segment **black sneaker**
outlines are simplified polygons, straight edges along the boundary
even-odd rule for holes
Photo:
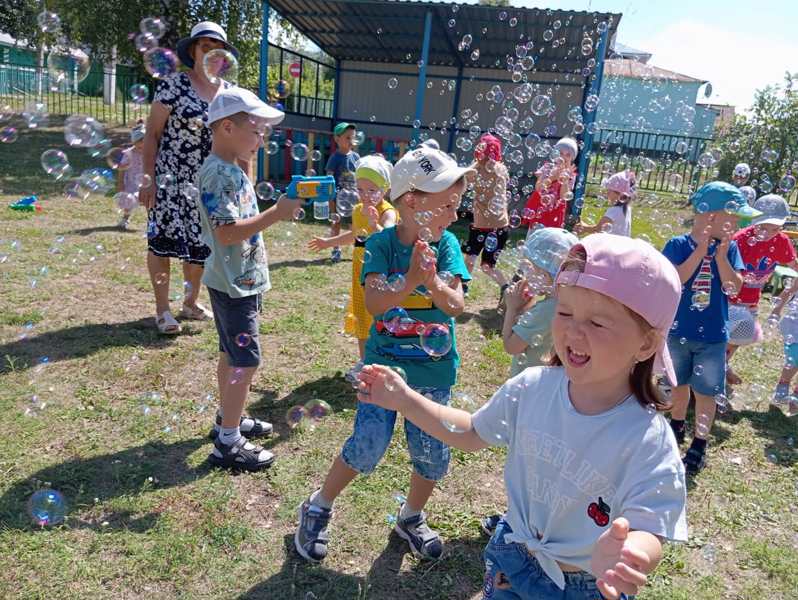
[[[327,554],[327,546],[329,537],[327,528],[332,514],[332,510],[323,508],[313,504],[307,499],[301,503],[298,510],[299,518],[299,523],[294,536],[294,545],[300,556],[309,561],[317,563],[323,561]]]
[[[467,283],[462,283],[462,289],[464,298],[467,298],[469,295],[469,284]]]
[[[480,522],[480,525],[483,532],[490,537],[492,537],[502,517],[498,514],[495,514],[484,517]]]
[[[422,511],[420,514],[404,519],[397,515],[395,529],[396,533],[408,542],[412,553],[417,557],[423,559],[430,559],[437,560],[443,555],[443,544],[438,533],[430,529],[426,521],[426,514]],[[401,506],[399,513],[401,513]]]
[[[706,458],[705,453],[691,447],[687,451],[683,459],[683,463],[685,467],[685,470],[688,475],[695,475],[703,469],[706,465]]]
[[[678,429],[671,427],[678,445],[683,445],[685,441],[686,429],[683,425],[682,427]]]
[[[250,442],[243,435],[234,443],[230,445],[223,444],[218,437],[214,442],[214,449],[207,459],[213,466],[238,470],[255,471],[271,466],[275,459],[274,455],[269,451]]]
[[[337,263],[341,261],[342,257],[342,253],[340,248],[338,247],[334,247],[331,252],[331,259],[333,263]]]
[[[247,415],[242,415],[240,421],[240,429],[242,436],[249,439],[259,437],[267,437],[271,436],[273,432],[273,428],[272,424]],[[213,427],[209,434],[210,439],[214,440],[218,437],[220,428],[222,421],[221,417],[217,412],[215,420],[216,427]],[[253,426],[247,430],[241,428],[241,423],[242,425],[245,419],[249,419],[254,422]]]

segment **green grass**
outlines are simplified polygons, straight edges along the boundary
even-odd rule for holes
[[[273,288],[266,296],[261,330],[265,358],[250,395],[250,411],[275,424],[275,438],[267,443],[279,460],[268,473],[233,476],[204,466],[210,447],[207,433],[214,402],[217,341],[213,324],[190,325],[178,339],[160,339],[152,328],[152,299],[144,263],[143,214],[135,214],[133,234],[113,231],[116,216],[110,199],[66,200],[58,194],[64,184],[44,179],[37,159],[45,147],[63,146],[62,134],[56,128],[23,133],[16,144],[0,146],[0,253],[9,257],[0,266],[0,442],[0,597],[28,599],[141,598],[386,599],[479,599],[482,579],[480,516],[504,507],[501,450],[453,454],[451,471],[429,503],[430,520],[447,541],[447,556],[437,564],[420,563],[407,554],[385,519],[397,509],[391,492],[407,489],[409,466],[403,435],[397,435],[374,475],[357,479],[336,504],[330,555],[322,566],[308,566],[290,549],[297,503],[318,485],[351,429],[356,401],[341,374],[357,359],[355,342],[341,334],[351,266],[348,260],[336,265],[305,250],[305,241],[323,229],[313,222],[283,224],[267,233]],[[690,542],[669,547],[641,600],[747,598],[792,599],[798,586],[796,420],[768,407],[767,397],[782,359],[778,340],[742,350],[733,365],[748,383],[735,390],[735,411],[719,417],[710,446],[710,466],[689,487]],[[477,273],[457,332],[462,364],[457,387],[484,401],[504,381],[510,365],[497,331],[496,286]],[[675,198],[652,200],[644,195],[634,206],[633,230],[661,246],[684,218]],[[46,484],[63,492],[70,506],[65,525],[39,530],[29,522],[24,505],[32,492]],[[314,398],[325,398],[334,411],[321,423],[292,430],[286,426],[286,410]],[[13,214],[5,205],[30,192],[39,192],[45,212],[33,215]],[[80,152],[68,151],[78,169],[98,165]],[[590,199],[585,218],[598,218],[603,209]],[[180,283],[177,264],[171,274]]]

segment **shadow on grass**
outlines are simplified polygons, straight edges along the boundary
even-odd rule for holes
[[[269,263],[269,270],[278,270],[284,268],[299,268],[318,265],[332,264],[328,255],[313,259],[297,259],[272,262]],[[343,258],[339,262],[351,262],[351,259]]]
[[[247,409],[255,415],[264,418],[272,423],[276,433],[283,439],[290,437],[294,431],[286,421],[286,414],[291,407],[305,404],[312,399],[321,399],[329,404],[333,412],[355,408],[356,404],[354,393],[351,385],[339,374],[333,376],[324,376],[312,381],[306,382],[296,387],[283,397],[278,397],[273,391],[254,388],[252,392],[259,395],[258,399],[251,403]]]
[[[69,512],[95,505],[95,498],[102,502],[126,496],[134,496],[148,489],[157,489],[181,486],[204,477],[211,468],[206,462],[195,469],[186,464],[186,457],[208,442],[208,437],[203,437],[171,443],[156,441],[117,452],[86,458],[76,458],[47,467],[12,485],[0,498],[0,524],[7,528],[36,530],[27,515],[26,502],[32,493],[43,486],[58,490],[66,497]],[[104,512],[94,520],[68,518],[68,527],[94,529],[106,531],[118,529],[145,532],[158,521],[159,511],[133,517],[130,510]]]
[[[767,411],[747,410],[733,411],[717,416],[713,434],[718,442],[722,443],[731,437],[731,431],[725,424],[735,427],[743,420],[747,420],[755,431],[757,436],[765,441],[765,456],[775,457],[774,464],[791,468],[796,462],[797,453],[794,446],[798,441],[798,416],[787,417],[783,412],[773,405],[768,404]]]
[[[409,549],[407,543],[392,530],[384,549],[372,564],[367,574],[363,576],[341,573],[323,566],[310,564],[299,557],[294,548],[293,533],[284,537],[285,560],[279,573],[261,582],[239,596],[237,600],[262,600],[279,598],[283,600],[366,599],[372,600],[415,599],[467,600],[475,595],[481,587],[482,567],[480,553],[485,543],[477,539],[463,539],[447,540],[445,557],[438,562],[416,562],[408,569],[402,570],[402,564]]]
[[[480,326],[482,333],[486,335],[495,333],[502,330],[503,315],[500,315],[495,308],[483,308],[476,312],[470,312],[467,310],[456,318],[456,324],[464,324],[473,320]]]
[[[45,356],[48,364],[64,360],[85,357],[107,348],[128,346],[133,347],[164,348],[175,342],[174,337],[158,335],[151,318],[142,318],[138,320],[112,324],[98,323],[90,323],[30,336],[0,345],[0,374],[16,370],[24,370],[40,364]],[[181,336],[199,335],[200,331],[193,328],[185,328]]]
[[[96,233],[118,233],[124,235],[136,235],[140,236],[142,232],[138,230],[127,228],[129,229],[122,230],[115,225],[105,225],[103,226],[97,226],[77,229],[63,232],[63,234],[69,234],[83,236],[89,236]]]

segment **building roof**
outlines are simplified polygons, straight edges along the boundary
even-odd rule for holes
[[[689,76],[648,64],[643,63],[630,59],[609,59],[605,61],[604,72],[604,76],[619,77],[623,77],[637,79],[667,79],[672,81],[697,83],[702,84],[707,82],[707,80],[694,78]]]
[[[652,55],[651,53],[628,46],[620,42],[616,41],[613,44],[611,51],[607,56],[614,58],[629,58],[637,60],[642,63],[646,63],[651,59]]]
[[[516,44],[532,41],[534,45],[529,54],[535,58],[537,71],[574,71],[583,68],[591,55],[585,56],[581,53],[581,41],[586,34],[592,38],[594,49],[598,42],[597,25],[607,22],[609,39],[614,38],[621,14],[489,6],[420,1],[352,0],[270,0],[269,5],[331,57],[342,60],[415,64],[420,58],[426,13],[432,14],[432,28],[428,64],[466,67],[505,68],[507,56],[516,56]],[[467,50],[459,51],[458,46],[466,34],[474,38]],[[551,40],[544,39],[544,32],[550,30],[555,37]],[[477,48],[480,56],[473,61],[472,54]],[[566,41],[555,46],[554,42],[564,37]]]

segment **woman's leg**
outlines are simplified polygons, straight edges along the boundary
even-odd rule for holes
[[[186,262],[182,262],[184,279],[187,284],[183,303],[190,308],[196,306],[197,299],[200,291],[202,274],[204,269],[203,265],[194,264]]]
[[[147,253],[147,265],[151,282],[153,287],[156,303],[156,314],[160,315],[164,312],[169,310],[170,259],[166,257],[161,257],[157,256],[151,252]]]

